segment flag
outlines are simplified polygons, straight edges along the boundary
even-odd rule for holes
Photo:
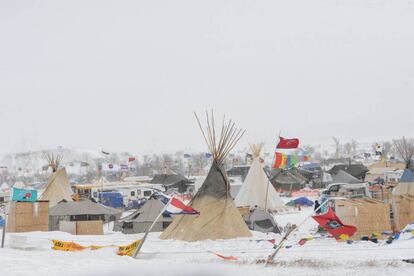
[[[136,160],[136,158],[134,157],[129,157],[128,160],[128,162],[132,162]]]
[[[288,157],[287,166],[289,168],[295,167],[298,162],[298,160],[297,156],[293,155],[289,155]]]
[[[299,139],[297,138],[288,139],[281,137],[279,137],[279,142],[277,146],[277,148],[284,149],[293,149],[298,148],[299,144]]]
[[[273,168],[286,168],[287,163],[288,159],[288,155],[278,152],[276,152],[275,155],[275,160],[273,166]]]
[[[165,204],[169,204],[166,209],[164,213],[166,215],[183,215],[187,214],[196,215],[200,214],[200,213],[191,207],[185,204],[179,200],[175,198],[171,198],[164,194],[160,192],[156,192],[156,196]]]
[[[344,239],[344,237],[349,237],[353,236],[357,229],[356,227],[348,225],[344,225],[338,217],[337,217],[332,208],[329,208],[327,212],[325,214],[312,216],[313,219],[323,228],[327,231],[338,240]]]
[[[120,170],[123,171],[128,171],[129,167],[127,166],[129,165],[123,164],[120,165]]]
[[[32,190],[16,188],[13,188],[13,189],[12,201],[16,201],[35,202],[37,199],[37,190]]]
[[[103,150],[102,151],[101,150],[102,154],[106,155],[110,155],[110,153]]]

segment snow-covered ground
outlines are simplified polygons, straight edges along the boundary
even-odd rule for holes
[[[61,232],[10,233],[7,236],[5,249],[0,249],[0,275],[146,275],[295,275],[349,275],[353,274],[374,275],[413,275],[414,265],[401,262],[402,259],[414,257],[414,240],[408,232],[391,245],[360,241],[350,244],[337,242],[332,239],[315,237],[303,246],[296,244],[299,239],[308,237],[316,225],[312,220],[308,220],[303,226],[286,244],[293,247],[282,249],[277,256],[276,264],[266,267],[262,264],[257,264],[258,260],[266,259],[272,251],[273,244],[267,240],[273,239],[280,240],[280,235],[254,232],[253,238],[243,238],[234,240],[208,241],[190,243],[170,240],[166,241],[158,239],[159,233],[151,233],[138,259],[118,256],[115,248],[108,248],[92,251],[88,249],[80,252],[65,252],[51,250],[51,239],[76,242],[82,245],[126,245],[137,239],[141,238],[143,234],[127,235],[106,230],[106,234],[102,236],[75,236]],[[276,216],[279,223],[283,226],[288,222],[298,224],[311,212],[311,208],[295,213]],[[227,256],[233,256],[238,259],[234,261],[224,261],[211,252]]]

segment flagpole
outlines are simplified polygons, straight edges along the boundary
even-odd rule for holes
[[[169,205],[173,198],[172,196],[167,203],[149,227],[147,229],[137,248],[133,254],[132,256],[136,259],[137,256],[145,241],[150,231],[154,226],[155,224],[161,216],[165,211]]]
[[[275,161],[275,156],[277,148],[277,146],[280,140],[281,131],[279,131],[278,140],[278,142],[276,144],[275,151],[274,149],[273,157],[271,165],[272,170],[273,169],[273,165]],[[268,179],[267,187],[266,192],[264,210],[267,211],[268,192],[270,183],[270,179]],[[270,172],[270,174],[269,177],[271,174]]]
[[[319,210],[331,200],[342,199],[346,199],[342,197],[334,197],[329,199],[328,199],[324,202],[317,208],[312,212],[312,214],[305,218],[297,227],[293,228],[286,233],[283,238],[279,243],[274,252],[270,255],[269,256],[266,262],[266,266],[267,265],[272,262],[273,262],[274,259],[279,250],[282,248],[283,244],[288,238],[291,234],[297,230],[310,218]]]

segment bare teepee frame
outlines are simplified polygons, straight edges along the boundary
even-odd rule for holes
[[[44,155],[44,159],[48,162],[48,166],[51,167],[53,172],[56,172],[60,165],[62,160],[63,160],[63,155],[61,154],[56,154],[52,152]]]
[[[222,121],[222,125],[220,134],[217,132],[216,134],[216,129],[214,115],[212,110],[210,115],[208,111],[206,111],[206,126],[203,128],[199,118],[195,112],[194,113],[203,136],[209,150],[213,157],[214,161],[221,165],[224,161],[227,156],[231,151],[237,144],[239,140],[244,136],[245,130],[236,127],[234,122],[232,120],[226,121],[224,114]],[[219,139],[217,139],[217,134],[219,134]]]

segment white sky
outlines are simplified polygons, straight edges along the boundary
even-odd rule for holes
[[[210,1],[114,1],[0,1],[0,153],[55,147],[61,145],[71,148],[121,150],[134,152],[176,150],[206,150],[193,116],[192,111],[202,112],[207,108],[226,114],[248,131],[240,146],[252,141],[263,141],[272,145],[280,129],[285,137],[300,137],[303,144],[329,143],[331,135],[339,136],[344,141],[353,138],[360,141],[382,140],[402,136],[414,136],[414,0],[331,1],[327,0]]]

